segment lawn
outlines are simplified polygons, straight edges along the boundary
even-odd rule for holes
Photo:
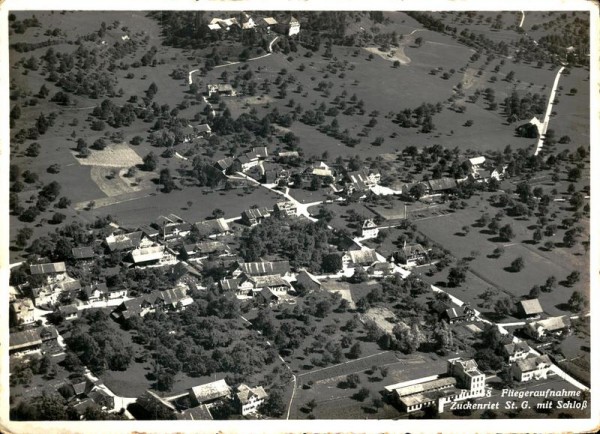
[[[572,270],[586,270],[589,266],[589,256],[580,254],[580,246],[570,249],[559,247],[549,251],[531,243],[531,232],[530,225],[535,222],[505,217],[502,221],[502,225],[510,223],[516,235],[512,242],[506,242],[488,233],[487,229],[472,226],[484,210],[493,216],[496,210],[488,207],[483,197],[471,198],[469,207],[446,216],[417,221],[418,230],[434,241],[449,249],[455,258],[476,257],[469,261],[469,273],[466,283],[457,288],[447,288],[453,295],[477,305],[481,303],[477,296],[491,287],[517,298],[526,295],[534,285],[543,285],[547,277],[554,275],[561,282]],[[541,292],[540,299],[542,306],[548,315],[560,315],[566,313],[561,305],[566,302],[574,289],[587,293],[589,285],[589,276],[583,273],[582,280],[570,288],[560,284],[551,292]],[[523,257],[526,266],[521,272],[513,272],[508,269],[512,261],[518,257]],[[426,279],[440,285],[444,285],[446,272]],[[491,257],[492,251],[499,246],[504,246],[505,252],[499,259]],[[553,237],[557,242],[562,240],[562,229]],[[466,225],[470,227],[469,233],[465,235],[462,228]],[[585,227],[587,222],[582,222]]]

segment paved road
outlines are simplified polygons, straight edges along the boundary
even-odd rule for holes
[[[525,19],[525,12],[523,11],[521,11],[522,16],[520,21],[519,26],[521,29],[523,26],[524,21]]]
[[[539,137],[534,155],[538,155],[541,150],[542,150],[543,144],[548,127],[551,113],[555,98],[556,92],[561,74],[566,67],[562,66],[557,73],[553,85],[547,107],[545,115],[539,133]]]

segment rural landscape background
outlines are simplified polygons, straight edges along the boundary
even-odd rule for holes
[[[25,354],[10,343],[10,416],[12,420],[182,419],[195,406],[186,396],[193,387],[221,380],[232,386],[262,387],[264,401],[251,416],[243,415],[227,400],[205,404],[210,419],[369,419],[590,418],[590,406],[534,406],[517,410],[506,407],[501,390],[580,390],[578,402],[590,402],[590,13],[586,11],[384,11],[9,11],[10,115],[9,231],[11,340],[48,330],[55,334]],[[396,384],[445,376],[450,359],[473,359],[486,378],[486,390],[503,403],[498,410],[408,411],[390,397]],[[520,383],[503,352],[506,345],[525,342],[534,357],[548,356],[552,375]],[[286,264],[276,280],[285,290],[258,287],[243,263]],[[163,290],[178,294],[171,307],[133,312],[130,304]],[[536,320],[562,321],[560,331],[537,339],[526,330]],[[136,251],[160,252],[163,256],[138,261]],[[245,281],[256,285],[247,295],[241,289]],[[119,237],[133,244],[115,249]],[[93,397],[103,395],[112,407]],[[411,263],[413,252],[424,252]]]

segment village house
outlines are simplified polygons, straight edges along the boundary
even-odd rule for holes
[[[85,301],[92,303],[98,301],[102,299],[109,298],[109,291],[105,282],[100,282],[98,283],[93,283],[89,285],[86,285],[81,288],[80,298]]]
[[[469,395],[468,398],[484,396],[485,392],[485,374],[481,372],[478,368],[476,361],[472,359],[455,358],[448,360],[448,374],[458,379],[458,386],[463,389],[460,395]]]
[[[215,167],[222,171],[225,171],[233,164],[234,160],[232,157],[226,157],[224,158],[216,161],[215,163]]]
[[[198,230],[198,234],[200,238],[213,238],[223,236],[232,232],[228,224],[223,217],[216,219],[212,219],[199,222],[195,223],[196,229]]]
[[[9,334],[9,355],[22,355],[29,354],[40,351],[44,353],[46,349],[50,348],[56,344],[58,337],[58,331],[52,326],[48,326],[44,327],[39,327]]]
[[[256,293],[255,292],[254,297],[258,305],[263,305],[268,306],[277,305],[282,299],[281,295],[274,292],[269,288],[264,288]]]
[[[256,27],[256,24],[253,19],[250,15],[244,12],[243,11],[240,15],[240,20],[242,30],[248,30],[252,29]]]
[[[507,362],[507,363],[511,364],[518,360],[525,359],[529,354],[531,350],[528,344],[524,341],[520,341],[516,343],[510,343],[503,345],[503,353]]]
[[[317,164],[313,165],[305,170],[303,174],[305,179],[310,179],[314,176],[321,177],[330,177],[334,178],[334,172],[326,163],[321,161]]]
[[[290,201],[282,201],[276,203],[274,209],[279,215],[283,216],[292,217],[297,216],[297,205]]]
[[[304,269],[302,269],[296,276],[296,280],[292,284],[296,291],[303,291],[308,292],[320,289],[321,288],[321,284],[317,278],[313,275]]]
[[[196,406],[202,405],[206,405],[209,409],[217,403],[225,399],[230,399],[232,391],[230,387],[223,378],[213,382],[193,387],[187,390],[191,403]]]
[[[143,225],[138,228],[138,231],[141,231],[144,237],[150,241],[155,242],[157,242],[160,234],[160,232],[157,228],[153,227],[150,225]]]
[[[181,411],[181,413],[176,413],[177,420],[191,420],[195,421],[204,420],[213,420],[212,415],[206,405],[201,405],[193,407]]]
[[[367,219],[365,220],[364,220],[362,225],[360,229],[360,236],[365,239],[368,239],[377,238],[377,237],[379,233],[379,229],[375,223],[373,219]]]
[[[569,333],[570,327],[570,319],[566,316],[562,316],[558,317],[553,317],[528,323],[523,328],[523,332],[530,337],[540,341],[542,341],[552,336],[556,336]]]
[[[208,98],[214,94],[217,94],[221,96],[231,97],[236,96],[236,92],[230,84],[208,84],[207,87]]]
[[[78,315],[78,310],[76,305],[72,304],[67,304],[69,305],[62,305],[57,308],[56,312],[65,320],[72,320],[77,319]]]
[[[448,177],[443,177],[439,179],[434,179],[427,181],[430,194],[438,194],[450,192],[456,189],[458,185],[456,179]]]
[[[110,252],[129,251],[141,247],[151,246],[154,243],[144,235],[142,231],[135,231],[135,232],[120,234],[112,234],[105,238],[105,242]]]
[[[473,320],[475,316],[475,311],[467,304],[465,304],[461,307],[451,307],[445,310],[442,315],[442,319],[446,320],[450,324]]]
[[[524,382],[533,380],[546,379],[552,369],[553,365],[548,355],[532,356],[518,360],[512,365],[512,372],[515,379],[520,382]]]
[[[381,176],[379,172],[369,171],[365,170],[350,172],[347,174],[346,185],[346,189],[349,194],[355,191],[365,191],[376,186],[380,182]]]
[[[252,276],[245,274],[243,274],[238,277],[229,279],[224,279],[219,282],[220,288],[224,291],[233,292],[238,296],[242,298],[254,297],[258,293],[264,289],[268,289],[273,293],[277,295],[286,294],[291,286],[289,282],[285,280],[279,275],[268,275]]]
[[[96,254],[91,246],[84,246],[86,247],[72,248],[72,254],[74,261],[92,261],[96,258]]]
[[[134,266],[141,267],[161,266],[177,262],[175,256],[168,251],[162,244],[155,246],[140,248],[131,251],[129,256]]]
[[[177,311],[185,309],[185,307],[193,303],[193,299],[187,295],[185,287],[175,287],[175,288],[162,291],[155,290],[148,294],[144,294],[133,299],[123,301],[111,314],[116,320],[126,320],[134,316],[140,316],[142,317],[148,313],[158,311]]]
[[[392,275],[394,273],[395,267],[393,263],[385,262],[377,262],[367,268],[367,275],[378,278]]]
[[[259,406],[263,404],[268,396],[262,386],[252,388],[244,384],[240,384],[236,389],[235,397],[242,415],[244,416],[256,412]]]
[[[539,299],[535,298],[536,299],[522,300],[517,303],[517,308],[518,314],[521,318],[528,319],[538,319],[543,312]]]
[[[55,305],[60,299],[67,299],[74,298],[78,293],[81,288],[81,284],[79,280],[68,278],[68,280],[55,283],[51,283],[43,286],[31,289],[31,294],[36,307]]]
[[[56,262],[58,263],[53,263],[35,264],[30,266],[30,274],[33,276],[41,276],[45,278],[47,283],[55,283],[65,279],[66,277],[66,266],[64,262]]]
[[[408,198],[417,198],[413,194],[413,188],[420,184],[423,196],[430,194],[430,185],[426,182],[419,181],[417,182],[406,183],[402,185],[401,194]]]
[[[258,224],[270,216],[270,212],[265,206],[260,208],[251,208],[242,212],[241,219],[243,223],[249,226],[253,226]]]
[[[32,301],[28,299],[18,299],[11,302],[10,307],[10,312],[16,325],[25,325],[34,323],[36,320],[35,309]]]
[[[230,255],[231,253],[227,245],[219,241],[202,241],[197,243],[185,244],[182,246],[180,251],[184,259],[200,260],[208,258],[210,256],[223,256]]]
[[[276,19],[272,17],[263,17],[257,22],[258,27],[264,30],[268,33],[272,30],[274,30],[278,25],[278,23]]]
[[[342,257],[342,262],[344,266],[352,268],[358,266],[369,267],[375,263],[380,262],[374,249],[366,249],[364,250],[351,250],[346,252]]]
[[[393,261],[402,264],[412,267],[418,265],[425,264],[428,260],[428,256],[427,252],[421,244],[417,243],[408,243],[405,241],[403,246],[401,250],[393,253],[392,257]]]
[[[159,235],[162,240],[170,240],[175,238],[187,236],[191,230],[191,224],[187,223],[180,217],[174,214],[168,214],[170,215],[158,217],[156,221],[152,223],[152,226],[159,230]]]
[[[278,32],[288,36],[293,36],[300,33],[300,23],[297,19],[291,16],[289,18],[279,23],[277,29]]]

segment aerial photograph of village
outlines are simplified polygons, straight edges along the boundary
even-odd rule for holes
[[[591,418],[590,213],[590,98],[596,60],[590,53],[590,11],[457,11],[159,10],[113,11],[10,10],[7,14],[8,112],[3,114],[7,132],[8,224],[6,306],[7,414],[11,421],[173,421],[177,421],[581,419]]]

